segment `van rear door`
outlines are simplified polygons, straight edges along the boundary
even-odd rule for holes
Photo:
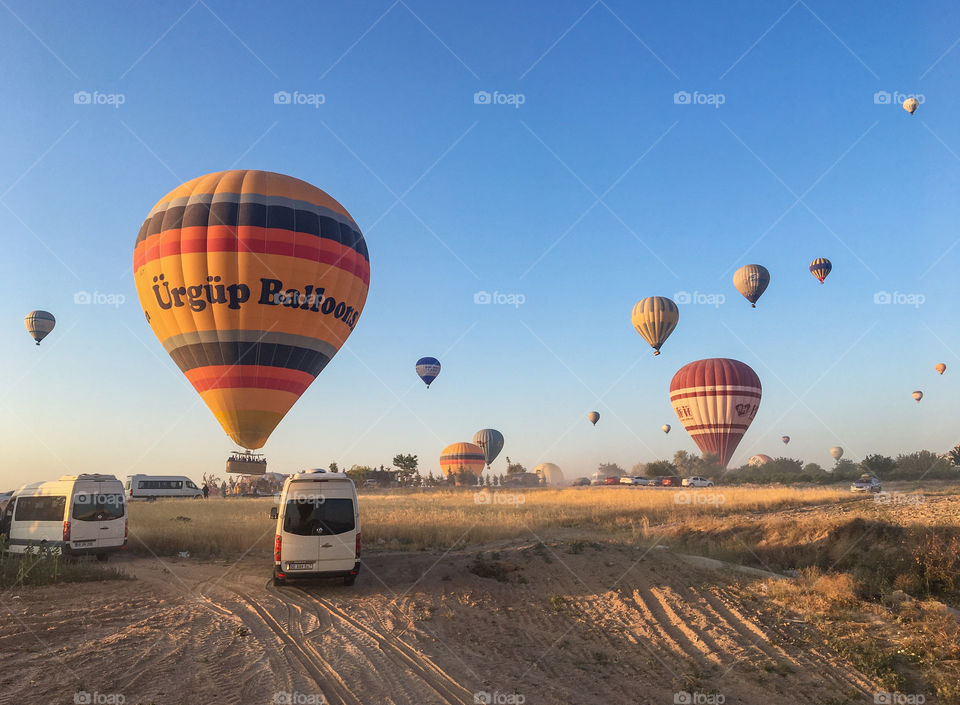
[[[125,505],[122,485],[117,481],[88,481],[76,483],[70,520],[70,546],[75,549],[93,549],[105,546],[117,546],[123,544],[125,528]]]
[[[283,561],[316,560],[315,571],[333,571],[349,569],[355,563],[356,547],[356,515],[353,486],[349,480],[310,480],[294,483],[293,491],[288,490],[283,525]]]

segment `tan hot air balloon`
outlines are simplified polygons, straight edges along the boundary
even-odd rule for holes
[[[634,306],[631,317],[634,328],[654,349],[654,355],[659,355],[661,347],[676,327],[679,319],[679,311],[677,305],[669,298],[657,296],[652,296],[641,300]]]
[[[755,309],[757,301],[769,285],[770,279],[769,271],[764,266],[757,264],[748,264],[737,269],[733,277],[733,282],[736,288],[751,304]]]
[[[600,417],[599,413],[595,411],[588,412],[588,420],[595,426]]]
[[[565,483],[563,471],[560,467],[552,463],[541,463],[534,468],[534,473],[540,477],[543,484],[555,486],[560,486]]]
[[[941,375],[945,372],[947,366],[943,363],[938,363],[935,367],[936,371]]]
[[[761,466],[773,461],[773,459],[771,456],[764,454],[757,454],[752,456],[748,460],[748,466],[755,467]]]
[[[922,399],[924,395],[923,396],[923,391],[917,390],[912,393],[912,397],[915,401],[919,403]]]
[[[664,433],[667,434],[671,431],[671,425],[667,424],[664,424],[661,428]]]
[[[844,452],[843,448],[838,446],[830,448],[830,454],[835,460],[839,460],[843,456]]]
[[[902,105],[903,109],[912,115],[917,109],[919,105],[918,99],[914,97],[910,97],[904,101]]]
[[[36,310],[29,313],[25,318],[25,325],[28,332],[34,339],[38,347],[41,342],[53,329],[56,323],[55,318],[52,314],[46,311]]]

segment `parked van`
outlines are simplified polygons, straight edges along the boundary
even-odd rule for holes
[[[354,482],[344,474],[317,469],[291,475],[285,479],[278,506],[271,509],[271,517],[276,519],[274,584],[279,586],[288,580],[302,578],[329,578],[342,577],[345,585],[354,585],[360,567],[361,539],[357,495]]]
[[[202,490],[195,485],[190,479],[184,476],[152,476],[137,474],[128,477],[125,487],[129,499],[154,499],[164,497],[199,498],[203,496]]]
[[[103,561],[108,553],[123,549],[127,541],[127,526],[126,503],[122,484],[114,475],[82,474],[74,476],[63,476],[59,480],[25,485],[16,491],[7,506],[0,522],[7,531],[10,552],[24,553],[29,547],[47,548],[71,555],[94,554]]]

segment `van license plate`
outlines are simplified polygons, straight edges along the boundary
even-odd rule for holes
[[[308,569],[313,567],[313,561],[302,561],[300,562],[292,562],[288,563],[288,570],[301,570]]]
[[[73,542],[74,547],[83,547],[92,545],[94,542],[94,540],[81,540]]]

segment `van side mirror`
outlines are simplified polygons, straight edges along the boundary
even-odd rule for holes
[[[278,519],[278,508],[276,507],[271,507],[270,512],[270,518],[274,520]]]

